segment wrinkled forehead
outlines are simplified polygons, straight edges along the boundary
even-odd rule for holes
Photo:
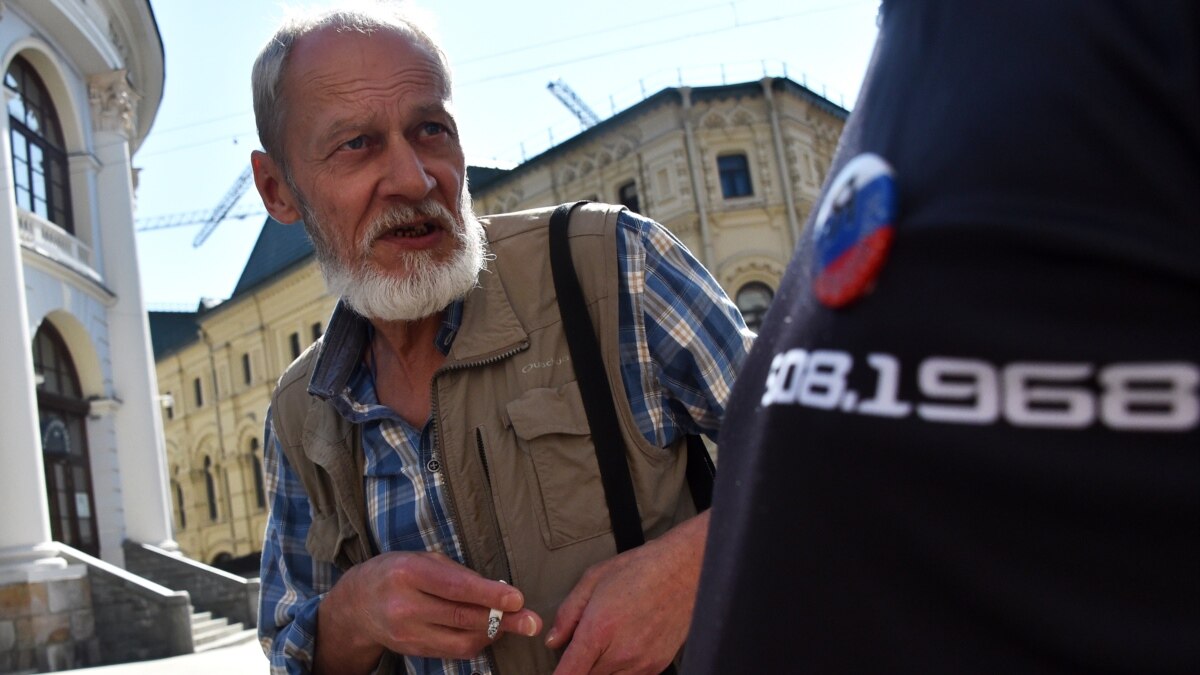
[[[291,95],[303,96],[306,88],[312,85],[314,78],[356,80],[385,73],[400,74],[410,71],[432,81],[437,92],[443,100],[449,101],[451,97],[449,78],[444,64],[435,51],[417,38],[393,28],[382,28],[367,32],[331,27],[325,27],[298,38],[284,65],[281,93],[284,97]]]

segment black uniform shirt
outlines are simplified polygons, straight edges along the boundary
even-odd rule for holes
[[[821,302],[814,288],[828,269],[818,253],[830,230],[811,222],[738,381],[724,426],[712,525],[684,673],[969,672],[1200,672],[1200,219],[1200,3],[1016,0],[997,2],[903,0],[885,3],[877,52],[830,177],[863,152],[891,166],[895,203],[882,253],[838,283],[855,297],[840,307]],[[852,189],[832,203],[833,211],[855,205]]]

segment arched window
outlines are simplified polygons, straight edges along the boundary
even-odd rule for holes
[[[302,351],[299,332],[292,332],[289,337],[290,352],[293,360],[299,357]]]
[[[618,198],[619,202],[630,210],[636,213],[640,213],[640,202],[636,181],[630,181],[618,187]]]
[[[39,416],[41,429],[45,476],[53,539],[95,556],[99,555],[99,544],[86,431],[86,417],[89,405],[83,396],[74,363],[61,335],[49,322],[43,322],[33,341],[33,361],[36,375]]]
[[[266,508],[266,500],[263,469],[261,461],[258,455],[259,447],[259,443],[257,439],[251,439],[250,444],[250,455],[253,473],[254,486],[257,506],[260,510]]]
[[[187,523],[183,489],[180,482],[172,481],[174,490],[175,501],[177,520],[177,524],[180,530],[186,529]]]
[[[217,498],[211,458],[207,456],[204,459],[204,475],[209,514],[210,520],[215,522],[218,518]]]
[[[61,126],[46,86],[27,60],[17,55],[5,75],[4,85],[11,93],[8,104],[10,122],[15,196],[18,207],[35,214],[74,234],[70,203],[67,159]]]
[[[752,282],[743,286],[737,293],[735,302],[744,319],[747,326],[756,333],[760,330],[764,316],[773,298],[773,292],[771,288],[761,282]]]

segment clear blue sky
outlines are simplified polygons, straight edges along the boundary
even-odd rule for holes
[[[743,0],[720,2],[701,0],[574,0],[457,1],[440,3],[425,0],[419,4],[432,14],[454,70],[455,104],[469,163],[509,167],[580,131],[575,117],[546,89],[547,82],[563,79],[602,119],[667,86],[717,84],[759,79],[763,74],[786,75],[852,108],[876,33],[877,0]],[[251,108],[249,69],[254,57],[283,15],[279,0],[151,0],[166,52],[166,93],[150,135],[133,160],[140,172],[136,215],[142,224],[171,215],[210,211],[221,201],[258,146]],[[225,220],[200,248],[191,246],[200,225],[140,232],[137,239],[144,298],[151,309],[193,309],[202,297],[225,299],[231,292],[266,216]],[[232,213],[262,211],[251,185]],[[290,3],[294,5],[333,5],[335,0]]]

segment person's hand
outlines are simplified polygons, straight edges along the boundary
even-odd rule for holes
[[[708,521],[707,511],[675,528],[661,537],[590,568],[560,606],[546,644],[555,649],[566,647],[554,675],[625,673],[657,675],[667,667],[683,644],[690,626]]]
[[[492,608],[504,611],[499,630],[532,637],[540,632],[543,620],[534,612],[524,608],[524,599],[519,590],[498,581],[489,580],[439,553],[391,553],[382,554],[352,568],[336,583],[319,607],[317,662],[335,667],[337,672],[349,672],[348,663],[376,664],[384,649],[411,656],[465,659],[475,657],[494,640],[487,636],[489,613]]]

